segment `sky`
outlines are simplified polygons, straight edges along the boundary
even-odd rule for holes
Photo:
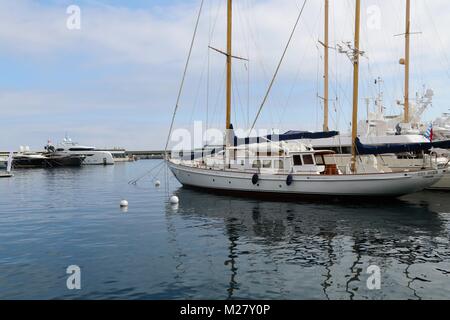
[[[134,0],[40,0],[0,0],[0,150],[16,150],[25,144],[38,151],[50,140],[55,143],[62,140],[66,134],[76,141],[101,148],[123,147],[135,150],[160,149],[164,147],[201,0],[170,1]],[[233,104],[232,121],[235,128],[247,129],[254,119],[286,44],[304,0],[234,0],[233,53],[248,60],[233,60]],[[321,130],[323,113],[322,100],[323,51],[318,41],[323,39],[323,0],[307,0],[305,9],[257,125],[260,129],[295,130]],[[194,121],[203,121],[203,128],[223,129],[225,125],[225,59],[207,46],[225,50],[225,0],[205,0],[174,128],[192,131]],[[365,98],[374,98],[378,91],[373,79],[383,77],[382,89],[387,114],[399,114],[402,110],[395,102],[403,98],[403,68],[398,62],[404,55],[404,37],[395,35],[405,32],[405,0],[362,0],[361,48],[365,53],[361,61],[360,120],[366,115]],[[450,27],[450,5],[447,0],[414,0],[412,10],[412,32],[411,57],[411,97],[429,87],[435,91],[433,106],[424,114],[424,120],[432,120],[450,108],[450,39],[447,34]],[[351,112],[352,65],[347,57],[331,48],[330,55],[331,128],[347,132],[350,126]],[[353,40],[354,0],[331,0],[330,47]],[[67,21],[74,16],[66,11],[71,4],[80,7],[80,29],[67,28]]]

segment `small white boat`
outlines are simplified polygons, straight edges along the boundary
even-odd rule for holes
[[[0,171],[0,178],[8,178],[13,176],[12,172],[11,174],[12,168],[13,155],[12,151],[9,155],[9,156],[6,161],[6,172],[2,173]]]
[[[49,143],[45,148],[48,151],[53,153],[57,155],[66,156],[84,156],[85,158],[83,162],[84,165],[114,165],[114,160],[111,152],[105,151],[100,151],[93,147],[88,146],[84,146],[72,141],[70,138],[66,137],[56,148]]]

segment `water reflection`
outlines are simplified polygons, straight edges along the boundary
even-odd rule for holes
[[[315,270],[316,274],[310,286],[314,288],[314,281],[321,287],[320,299],[349,299],[374,298],[374,294],[366,288],[366,268],[373,263],[380,266],[385,276],[384,287],[377,297],[391,297],[396,285],[402,286],[409,291],[408,297],[421,299],[421,289],[427,298],[430,292],[423,288],[425,283],[431,291],[435,283],[447,278],[446,269],[431,280],[410,270],[412,266],[421,265],[436,269],[439,263],[450,263],[448,215],[441,213],[447,204],[440,204],[432,194],[428,194],[380,203],[339,203],[333,201],[311,202],[276,202],[255,200],[205,193],[199,191],[182,188],[176,192],[181,201],[176,213],[168,207],[166,213],[173,237],[177,237],[176,217],[188,222],[202,219],[202,227],[223,230],[228,242],[228,254],[222,258],[229,270],[228,299],[243,297],[240,290],[249,272],[259,274],[262,264],[270,264],[270,268],[278,270],[296,270],[294,274],[273,273],[271,281],[287,282],[293,278],[301,278]],[[284,290],[288,298],[296,298],[291,289],[278,288],[280,292]],[[249,254],[260,262],[247,266]],[[307,282],[312,279],[303,279]]]

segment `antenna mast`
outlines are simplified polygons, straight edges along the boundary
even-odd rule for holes
[[[356,0],[355,21],[355,37],[354,41],[353,62],[354,73],[353,74],[353,105],[352,128],[352,150],[351,169],[354,174],[356,171],[356,161],[357,153],[356,144],[357,132],[358,110],[358,101],[359,91],[358,93],[359,85],[359,57],[361,53],[359,50],[360,40],[360,0]]]
[[[228,0],[227,9],[227,52],[226,56],[227,60],[226,61],[227,69],[226,92],[226,130],[230,129],[231,123],[231,111],[232,89],[232,0]]]
[[[404,61],[405,69],[405,82],[404,113],[404,123],[408,123],[410,119],[409,112],[409,82],[410,60],[410,17],[411,5],[410,0],[406,0],[406,21],[405,44],[405,57]]]
[[[324,118],[323,131],[328,133],[329,129],[329,0],[325,0],[325,9],[324,44]]]

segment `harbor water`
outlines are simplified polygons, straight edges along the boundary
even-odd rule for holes
[[[0,299],[350,299],[450,299],[450,193],[429,191],[389,201],[368,202],[360,200],[342,202],[331,198],[295,201],[256,199],[208,193],[182,188],[172,176],[166,179],[163,170],[158,177],[162,186],[155,187],[151,177],[144,178],[135,185],[127,183],[158,164],[162,160],[150,160],[109,166],[86,166],[79,168],[16,170],[13,178],[0,180]],[[81,290],[68,290],[68,266],[79,266],[81,272]],[[374,267],[379,271],[379,288],[370,287]],[[175,207],[168,200],[175,193],[181,202]],[[129,203],[128,209],[120,209],[119,204],[125,198]]]

